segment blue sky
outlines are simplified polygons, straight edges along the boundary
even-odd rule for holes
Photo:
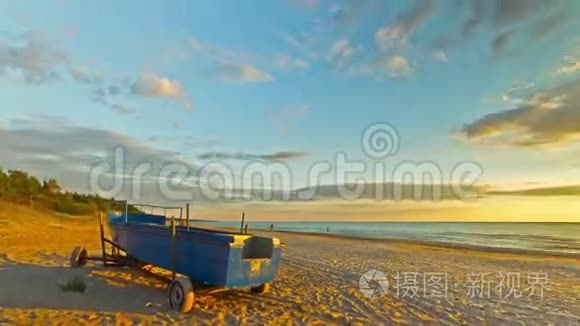
[[[283,159],[297,175],[305,175],[311,162],[332,159],[337,151],[346,152],[352,159],[369,160],[360,149],[361,134],[368,125],[385,120],[397,129],[400,137],[400,151],[386,163],[431,160],[447,170],[462,161],[475,161],[484,168],[483,182],[500,185],[573,183],[580,175],[578,168],[580,125],[571,123],[557,131],[554,125],[580,116],[577,99],[580,44],[577,34],[580,4],[575,1],[494,0],[490,1],[393,1],[371,0],[349,1],[300,0],[260,1],[84,1],[63,0],[37,2],[32,6],[15,1],[0,1],[0,128],[7,132],[42,124],[44,129],[78,126],[106,131],[134,145],[173,155],[192,164],[203,164],[200,155],[210,153],[229,154],[230,165],[243,166],[240,153],[271,157],[280,152],[301,154]],[[14,161],[6,149],[1,164],[10,167],[18,164],[36,174],[60,175],[36,162]],[[544,107],[549,100],[536,101],[538,94],[553,94],[552,101],[562,95],[565,103],[539,115],[525,108]],[[88,148],[97,152],[109,150],[114,141]],[[296,186],[304,184],[304,178],[297,178]],[[541,121],[555,121],[548,126]]]

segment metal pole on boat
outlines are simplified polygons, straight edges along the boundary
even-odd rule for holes
[[[104,239],[105,239],[103,224],[102,212],[103,211],[99,210],[98,215],[99,220],[100,236],[101,245],[102,255],[103,266],[106,267],[107,265],[107,259],[106,254],[105,243]]]
[[[244,226],[245,216],[245,212],[243,212],[241,218],[240,234],[241,233],[243,233]]]
[[[175,271],[176,267],[176,256],[175,249],[176,251],[175,245],[175,241],[176,233],[174,217],[172,214],[171,219],[171,226],[172,238],[171,249],[172,269],[172,280],[175,279],[176,273]]]
[[[187,225],[186,223],[187,229],[188,232],[190,229],[189,214],[190,214],[189,207],[190,207],[189,204],[190,203],[186,204],[186,219]]]
[[[125,200],[125,223],[128,223],[128,202],[129,201]]]

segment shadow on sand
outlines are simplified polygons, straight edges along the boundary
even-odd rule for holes
[[[81,268],[60,267],[21,263],[7,260],[0,268],[0,306],[7,308],[37,308],[87,310],[117,312],[131,312],[149,314],[159,309],[150,309],[155,307],[167,310],[166,301],[165,284],[143,271],[124,268],[106,268],[94,265]],[[64,283],[78,276],[84,280],[87,286],[84,293],[68,292],[63,291],[58,285]]]
[[[42,309],[76,311],[85,314],[93,312],[109,314],[122,313],[135,313],[165,320],[188,320],[209,321],[225,314],[232,317],[249,306],[260,307],[285,306],[291,303],[275,295],[257,296],[244,289],[231,290],[213,293],[197,293],[195,309],[187,315],[181,315],[171,310],[167,303],[167,280],[142,269],[123,267],[103,267],[98,264],[90,264],[81,268],[74,268],[58,266],[47,266],[13,261],[4,258],[4,264],[0,265],[0,307],[11,309]],[[58,286],[78,276],[85,281],[86,289],[84,293],[66,292]],[[156,270],[156,274],[165,272]]]

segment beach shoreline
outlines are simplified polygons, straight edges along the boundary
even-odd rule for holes
[[[196,324],[307,324],[407,324],[430,323],[449,324],[572,324],[580,321],[576,299],[580,293],[577,283],[580,274],[578,258],[479,251],[380,239],[363,239],[338,235],[256,230],[251,232],[280,238],[284,244],[281,265],[276,279],[269,294],[257,297],[244,288],[212,294],[197,294],[192,312],[183,316],[173,311],[167,306],[167,283],[139,269],[118,267],[105,269],[100,263],[89,263],[86,267],[74,269],[69,267],[68,257],[74,246],[85,246],[91,254],[100,254],[97,219],[93,217],[72,217],[39,212],[24,207],[0,206],[0,324]],[[492,290],[489,297],[471,296],[470,292],[475,290],[469,279],[474,275],[487,275],[494,288],[508,275],[519,277],[518,295]],[[368,297],[361,287],[364,277],[370,273],[381,272],[388,280],[388,288],[378,297]],[[74,277],[80,277],[87,282],[86,293],[62,292],[57,285]],[[435,297],[426,295],[428,275],[438,275],[445,278],[445,290]],[[529,276],[545,275],[546,285],[540,298],[539,292],[528,294]],[[396,279],[404,274],[415,278]],[[410,292],[404,292],[399,288],[404,285]],[[153,269],[156,274],[168,271]]]
[[[580,259],[580,254],[572,253],[513,248],[505,248],[490,246],[482,246],[470,244],[462,244],[450,242],[421,240],[417,239],[399,238],[385,238],[358,236],[334,233],[300,231],[286,230],[272,230],[255,228],[249,229],[249,233],[266,233],[275,234],[273,233],[303,235],[318,236],[326,238],[344,239],[379,242],[387,244],[404,244],[420,246],[427,248],[436,248],[462,250],[484,253],[512,254],[525,256],[529,255],[550,258],[550,257]],[[220,230],[239,232],[239,228],[229,227],[215,227],[204,225],[199,227],[205,227]]]

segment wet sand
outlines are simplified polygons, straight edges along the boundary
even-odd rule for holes
[[[194,311],[184,316],[170,310],[166,302],[166,283],[144,271],[132,268],[103,268],[99,263],[89,263],[86,267],[75,269],[68,267],[68,256],[74,246],[83,245],[93,254],[100,253],[97,218],[58,216],[0,202],[0,324],[205,324],[209,325],[224,324],[395,324],[439,323],[444,324],[541,324],[572,325],[580,323],[580,262],[577,258],[493,252],[391,241],[378,241],[322,235],[261,231],[256,233],[278,236],[284,244],[282,265],[271,292],[265,295],[255,295],[244,289],[209,294],[197,295]],[[380,284],[372,280],[369,284],[370,292],[360,291],[361,276],[372,269],[383,273],[389,283],[382,282],[384,294],[368,298]],[[87,288],[84,293],[63,292],[57,285],[78,275],[86,280]],[[490,284],[490,294],[486,294],[486,284]],[[529,297],[532,283],[535,293]],[[538,293],[543,286],[543,297]]]

